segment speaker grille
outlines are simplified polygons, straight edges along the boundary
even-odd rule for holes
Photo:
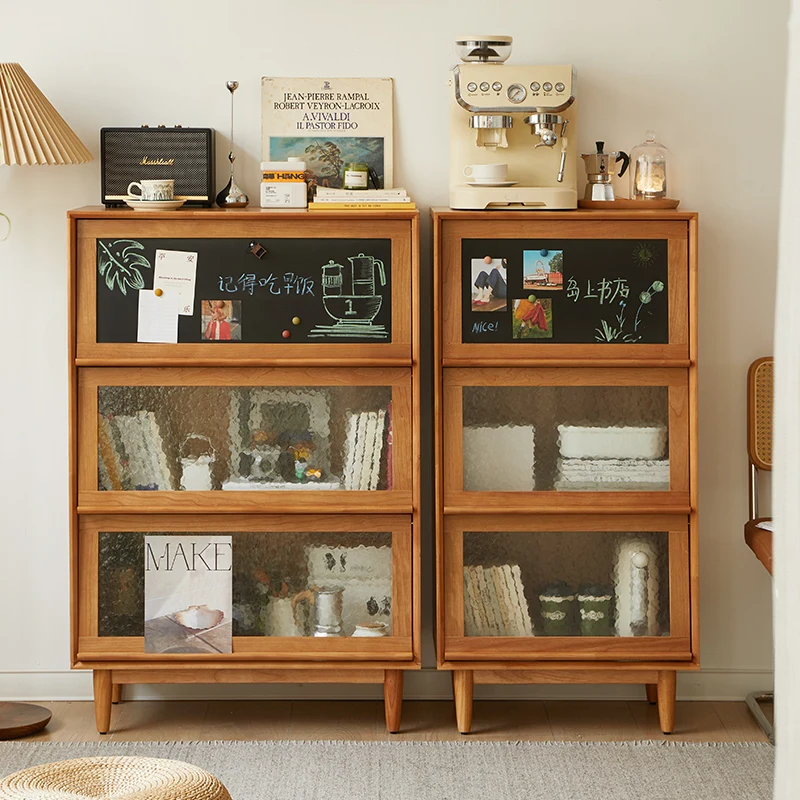
[[[214,195],[214,177],[213,130],[189,128],[171,129],[151,128],[104,128],[101,133],[102,181],[103,202],[107,205],[122,205],[130,181],[171,178],[175,180],[175,195],[189,198],[186,204],[211,206]]]

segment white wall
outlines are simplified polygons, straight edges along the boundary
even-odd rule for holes
[[[447,71],[455,59],[452,41],[457,33],[508,33],[516,37],[512,59],[520,63],[574,63],[579,75],[579,146],[585,152],[600,138],[613,148],[630,150],[651,127],[674,153],[675,191],[685,208],[701,212],[701,554],[703,675],[682,677],[679,690],[684,696],[727,697],[765,686],[771,679],[770,580],[743,543],[742,526],[746,517],[745,374],[749,361],[771,351],[788,0],[610,0],[600,5],[571,0],[549,3],[527,0],[393,3],[370,0],[217,3],[206,0],[140,1],[126,4],[104,0],[4,2],[0,21],[0,60],[19,61],[95,154],[103,125],[176,124],[210,126],[227,133],[229,98],[224,81],[237,78],[238,176],[248,194],[257,197],[261,75],[391,76],[395,79],[396,181],[409,189],[424,212],[423,268],[430,269],[427,206],[447,202]],[[0,169],[0,207],[14,218],[11,238],[0,246],[5,368],[0,410],[2,420],[0,606],[0,696],[63,697],[89,691],[86,677],[61,674],[68,666],[67,446],[65,210],[99,201],[99,161],[83,167]],[[445,691],[449,681],[415,679],[407,694]],[[227,145],[224,132],[218,140],[220,177]]]

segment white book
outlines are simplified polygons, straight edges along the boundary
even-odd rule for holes
[[[512,598],[507,583],[505,571],[508,565],[503,565],[492,568],[492,574],[496,587],[501,606],[501,612],[505,628],[503,635],[510,636],[515,636],[520,635],[518,628],[516,604]]]
[[[533,626],[531,620],[528,603],[524,591],[524,586],[522,581],[521,572],[519,565],[512,565],[511,570],[514,586],[516,590],[522,614],[524,635],[529,636],[534,636]]]
[[[365,440],[366,418],[363,412],[357,415],[356,435],[353,459],[353,468],[351,478],[351,490],[357,490],[360,488],[360,481],[363,465],[365,446]]]
[[[502,636],[509,635],[509,623],[506,599],[501,586],[498,581],[498,566],[484,567],[484,571],[490,590],[490,595],[494,603],[495,614],[498,625],[498,634]]]
[[[463,571],[463,575],[464,591],[463,595],[464,615],[464,636],[476,636],[481,635],[475,617],[474,606],[472,600],[470,588],[470,577],[468,568],[466,566]]]
[[[386,197],[391,197],[394,201],[408,196],[407,190],[401,187],[389,189],[341,189],[321,186],[316,189],[315,199],[324,198],[336,198],[340,200],[352,198],[354,199],[367,198],[372,202],[373,198]]]
[[[360,415],[352,413],[348,415],[345,445],[345,453],[343,469],[343,483],[346,490],[353,490],[353,476],[354,472],[357,429]]]
[[[498,635],[499,627],[496,617],[495,611],[496,605],[496,599],[493,595],[490,588],[490,581],[487,580],[486,571],[483,566],[477,565],[476,572],[480,593],[487,619],[488,627],[487,635]]]
[[[524,636],[529,635],[526,630],[523,614],[514,580],[511,565],[506,564],[501,567],[501,576],[510,607],[511,611],[511,619],[513,635],[518,636]]]
[[[473,614],[475,618],[478,635],[482,636],[489,635],[489,625],[480,590],[476,567],[471,566],[467,568],[469,575],[469,583],[471,600],[473,608]]]
[[[411,203],[410,197],[390,196],[349,197],[337,196],[322,196],[316,195],[314,199],[314,203],[332,203],[355,202],[382,203]]]
[[[148,482],[148,471],[145,459],[144,444],[141,437],[141,429],[136,419],[126,415],[116,415],[115,420],[120,442],[124,450],[127,462],[127,475],[129,482],[129,487],[132,491],[138,486],[145,486]]]
[[[383,449],[385,430],[386,409],[382,409],[377,412],[377,418],[371,469],[368,488],[371,490],[376,490],[378,486],[380,478],[381,460]]]
[[[377,427],[377,412],[363,412],[366,417],[366,422],[364,438],[364,454],[360,478],[359,488],[364,491],[368,490],[372,471],[372,461],[374,456],[375,444],[375,435]]]

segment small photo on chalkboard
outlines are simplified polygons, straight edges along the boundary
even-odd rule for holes
[[[512,334],[514,339],[549,339],[553,337],[553,311],[551,298],[540,298],[532,294],[525,298],[514,300],[514,308],[512,318]]]
[[[242,341],[242,324],[241,301],[231,300],[202,300],[201,330],[202,341]]]
[[[505,311],[507,307],[507,259],[493,258],[488,256],[471,260],[472,275],[471,294],[471,305],[472,311],[481,312],[496,312]]]
[[[564,254],[563,250],[556,250],[541,249],[539,250],[523,250],[523,290],[555,291],[563,290]]]

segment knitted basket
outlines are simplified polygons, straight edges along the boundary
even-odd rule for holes
[[[178,761],[154,758],[118,756],[82,758],[51,763],[32,767],[13,774],[0,781],[0,800],[231,800],[229,793],[217,778],[196,766]]]

